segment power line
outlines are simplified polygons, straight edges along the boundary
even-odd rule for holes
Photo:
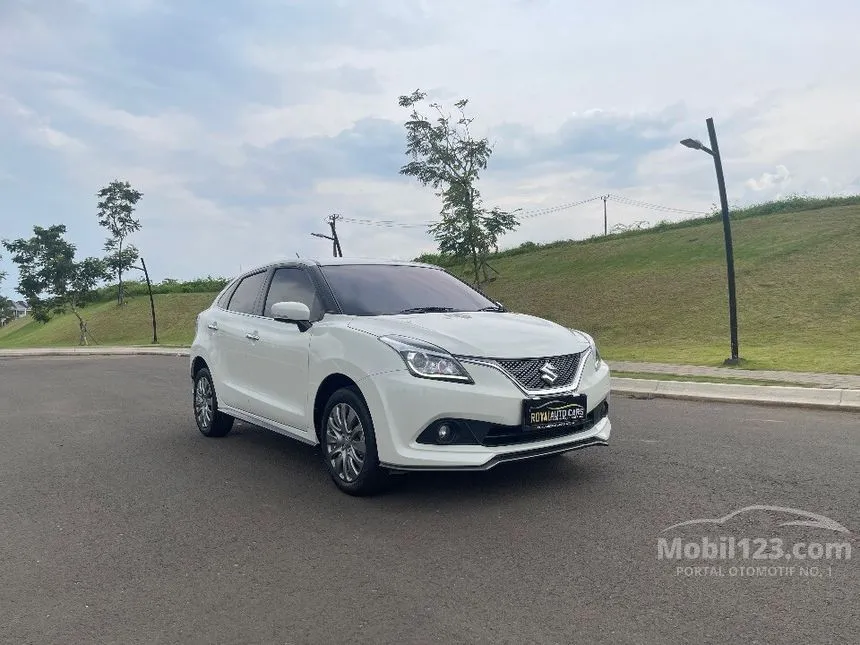
[[[411,223],[399,222],[392,220],[377,220],[366,218],[357,218],[343,217],[342,222],[386,228],[424,228],[438,223],[438,220],[418,223]],[[599,196],[560,205],[527,211],[523,211],[518,215],[518,219],[529,219],[535,217],[560,212],[601,198]]]
[[[347,223],[386,228],[424,228],[435,223],[431,221],[419,223],[411,223],[399,222],[391,220],[379,220],[355,218],[344,217],[340,220]]]
[[[550,207],[533,211],[526,211],[518,217],[520,219],[527,219],[543,215],[551,214],[565,210],[597,200],[602,198],[600,196],[596,196],[590,198],[553,207]]]
[[[602,200],[605,206],[607,200],[610,199],[621,204],[654,210],[686,214],[707,215],[706,211],[697,211],[646,202],[618,195],[607,194],[594,196],[586,199],[554,206],[524,211],[518,209],[512,212],[518,213],[518,219],[522,220],[556,213],[595,201]],[[412,223],[400,222],[393,220],[380,220],[364,218],[341,217],[341,222],[381,228],[404,228],[409,229],[424,228],[437,224],[439,220]]]
[[[683,209],[662,205],[654,204],[621,196],[611,195],[612,194],[606,196],[611,200],[627,205],[636,206],[649,209],[688,214],[696,214],[705,215],[709,213],[703,211],[698,211]]]

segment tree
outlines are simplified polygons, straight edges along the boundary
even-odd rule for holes
[[[75,262],[76,247],[62,237],[66,232],[66,225],[55,225],[47,228],[33,226],[34,237],[12,241],[4,240],[3,245],[12,255],[12,260],[18,265],[19,281],[17,291],[23,295],[31,308],[34,320],[44,323],[50,320],[52,314],[58,314],[70,311],[78,320],[81,333],[80,344],[87,344],[87,330],[86,323],[78,310],[89,300],[96,285],[111,276],[103,259],[89,258]]]
[[[460,114],[456,118],[445,112],[440,104],[433,102],[428,105],[437,115],[433,121],[415,107],[426,98],[426,93],[416,89],[412,94],[399,97],[399,106],[411,109],[409,120],[405,122],[407,143],[406,153],[412,160],[401,167],[400,174],[415,177],[423,186],[431,186],[442,199],[441,221],[429,227],[441,254],[471,261],[476,284],[480,284],[481,270],[486,281],[486,261],[491,249],[498,250],[498,240],[504,233],[515,230],[519,224],[514,212],[485,208],[476,185],[480,171],[486,169],[493,151],[487,138],[475,139],[469,129],[474,118],[464,115],[468,99],[461,99],[454,104]]]
[[[14,305],[13,301],[1,295],[0,296],[0,326],[1,326],[14,317]]]
[[[122,241],[115,238],[108,238],[105,243],[104,250],[107,254],[104,259],[109,271],[113,275],[118,276],[118,290],[120,294],[118,297],[118,302],[124,301],[124,295],[122,279],[122,275],[128,272],[129,269],[135,268],[134,264],[139,259],[140,255],[139,250],[133,244],[127,244],[123,249]]]
[[[13,314],[13,302],[0,294],[0,325],[4,324],[6,320],[10,319]],[[0,271],[0,283],[1,285],[6,276],[6,272]],[[2,255],[0,255],[0,260],[2,260]]]
[[[123,250],[123,243],[130,234],[141,229],[141,223],[133,217],[137,202],[142,198],[143,194],[135,189],[126,181],[115,180],[97,192],[99,224],[110,232],[111,236],[106,240],[105,249],[109,254],[106,261],[112,272],[118,278],[118,305],[123,304],[122,275],[138,258],[138,250],[132,246]]]

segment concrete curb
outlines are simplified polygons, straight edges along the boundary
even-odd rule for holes
[[[659,398],[706,401],[744,403],[860,412],[860,390],[838,389],[823,389],[803,387],[753,385],[641,379],[612,377],[612,394],[637,398]],[[29,348],[23,349],[0,349],[0,358],[16,357],[83,356],[135,356],[148,355],[189,356],[189,348],[147,347],[96,347]]]
[[[16,357],[20,358],[33,357],[68,356],[111,356],[152,355],[188,356],[190,351],[186,348],[156,347],[108,347],[91,346],[85,347],[32,348],[20,349],[0,349],[0,358]]]
[[[722,402],[750,403],[765,405],[792,406],[818,409],[860,411],[860,390],[834,389],[823,389],[803,387],[711,383],[623,378],[612,377],[611,393],[636,398],[662,398]]]

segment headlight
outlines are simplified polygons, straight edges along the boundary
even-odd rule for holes
[[[595,341],[589,334],[579,330],[570,329],[570,331],[583,337],[587,340],[590,346],[594,361],[593,365],[594,369],[598,369],[602,363],[602,359]]]
[[[474,381],[462,365],[448,352],[441,348],[428,343],[396,336],[383,336],[378,339],[385,343],[400,355],[410,372],[417,377],[439,380],[473,383]]]

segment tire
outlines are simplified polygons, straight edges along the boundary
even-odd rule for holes
[[[379,464],[375,433],[369,410],[356,388],[348,387],[337,390],[328,400],[323,411],[320,443],[323,462],[331,478],[341,491],[354,496],[365,496],[380,492],[388,482],[388,474]]]
[[[202,368],[194,375],[193,400],[193,408],[195,420],[200,431],[205,436],[214,438],[226,436],[232,428],[234,422],[234,418],[219,411],[217,397],[211,375],[208,368]]]

